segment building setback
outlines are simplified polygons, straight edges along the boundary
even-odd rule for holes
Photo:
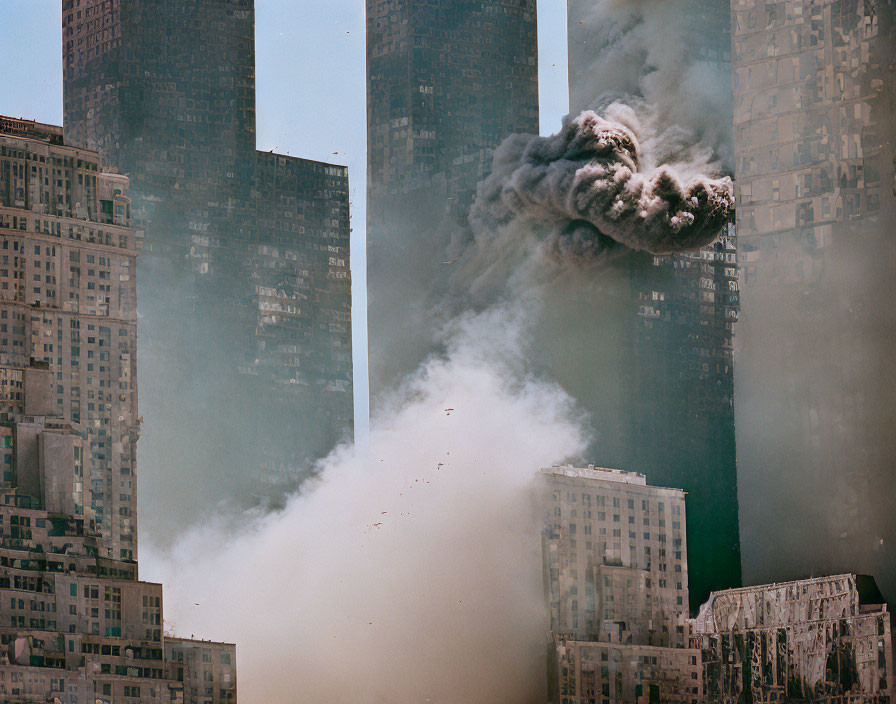
[[[896,588],[896,565],[888,548],[896,537],[896,523],[889,498],[896,490],[892,468],[894,441],[892,408],[896,402],[896,377],[891,360],[891,342],[896,336],[896,320],[892,314],[896,249],[891,227],[896,215],[896,120],[896,4],[886,0],[769,3],[741,0],[732,3],[736,195],[738,202],[739,255],[742,265],[742,326],[738,346],[737,397],[738,447],[744,543],[744,574],[752,581],[781,581],[797,575],[857,570],[874,575],[886,594]]]
[[[0,700],[11,703],[58,702],[62,704],[194,702],[232,703],[236,701],[235,646],[227,644],[166,639],[163,629],[162,586],[137,580],[137,481],[136,444],[141,430],[137,409],[136,340],[136,232],[132,227],[127,177],[102,173],[97,153],[63,145],[61,128],[0,117],[0,519]],[[201,664],[191,654],[189,667],[180,667],[183,652],[200,653]]]
[[[738,318],[737,230],[732,220],[714,244],[692,253],[652,257],[633,253],[603,269],[600,295],[586,296],[572,288],[579,282],[560,283],[547,300],[545,318],[567,317],[576,323],[547,355],[569,360],[563,384],[591,416],[595,439],[588,453],[605,464],[642,471],[659,483],[684,488],[692,497],[688,526],[691,607],[694,611],[712,590],[741,584],[740,545],[734,418],[734,333]],[[614,16],[605,6],[600,17],[594,0],[569,0],[568,11],[570,114],[607,105],[606,93],[615,98],[640,95],[646,75],[656,73],[655,57],[645,58],[641,9],[621,5]],[[697,66],[700,77],[719,89],[712,102],[719,133],[726,134],[731,121],[731,95],[725,95],[731,73],[729,9],[727,0],[677,0],[669,5],[688,20],[687,36],[679,39],[684,57],[663,57],[667,61]],[[714,146],[720,158],[729,158],[733,148],[722,136]],[[642,12],[660,16],[668,10],[663,3]],[[623,70],[619,53],[633,66]],[[582,351],[568,356],[566,349]]]
[[[592,467],[556,467],[541,470],[545,523],[543,538],[544,577],[550,612],[549,700],[561,704],[685,703],[729,704],[807,701],[829,704],[887,704],[893,701],[894,674],[891,616],[873,577],[846,574],[713,592],[694,620],[687,617],[687,557],[684,533],[685,495],[679,490],[647,486],[644,475]]]
[[[543,540],[545,581],[550,610],[552,642],[549,663],[549,694],[551,702],[566,704],[647,701],[701,703],[703,679],[700,675],[700,651],[689,647],[687,546],[685,538],[685,494],[681,490],[648,486],[644,475],[591,466],[587,468],[557,467],[541,470],[545,504],[545,528]]]
[[[64,122],[66,143],[99,150],[105,168],[130,176],[134,221],[142,235],[141,353],[153,378],[165,378],[172,388],[203,390],[171,399],[153,389],[145,398],[144,411],[153,425],[177,424],[213,441],[180,447],[180,464],[207,469],[199,501],[248,500],[270,490],[274,500],[337,442],[351,436],[353,426],[348,178],[346,167],[256,151],[254,0],[131,0],[63,0]],[[230,408],[240,407],[230,423],[251,429],[252,443],[205,418],[207,407]]]
[[[893,701],[894,672],[891,617],[872,577],[846,574],[784,583],[715,592],[701,609],[694,628],[694,646],[701,648],[703,655],[706,701],[716,704],[735,704],[746,701],[764,704],[768,702],[805,701],[844,704],[886,704]]]
[[[7,447],[1,448],[4,486],[29,491],[39,500],[50,485],[59,490],[57,509],[61,512],[88,516],[104,539],[104,558],[133,560],[136,555],[136,442],[138,435],[136,360],[136,236],[130,228],[126,178],[101,174],[95,154],[42,140],[0,134],[0,226],[3,232],[0,259],[0,387],[2,422],[9,424]],[[72,477],[48,477],[40,465],[48,455],[76,455],[83,476],[77,481],[79,498],[72,499]],[[51,430],[37,417],[61,417],[81,430],[74,434],[68,424]],[[64,493],[57,480],[70,483]],[[58,128],[50,132],[51,140],[59,136]]]
[[[446,305],[446,283],[465,243],[466,220],[478,183],[489,173],[494,149],[510,134],[539,132],[536,0],[436,0],[427,3],[408,0],[367,0],[368,256],[368,316],[371,388],[374,405],[388,385],[410,372],[433,347],[433,335],[439,324],[433,313]]]

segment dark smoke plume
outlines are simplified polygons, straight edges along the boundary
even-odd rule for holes
[[[598,259],[614,251],[619,244],[631,250],[665,254],[697,249],[713,242],[727,220],[733,203],[733,186],[729,177],[714,179],[694,172],[693,167],[668,164],[653,167],[642,153],[636,127],[586,110],[553,136],[514,135],[496,151],[492,174],[480,184],[471,219],[477,231],[522,218],[549,223],[555,227],[546,244],[547,251],[560,259]]]

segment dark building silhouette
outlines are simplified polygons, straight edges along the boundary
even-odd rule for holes
[[[209,507],[221,499],[275,500],[337,442],[351,435],[353,425],[348,180],[345,167],[256,151],[255,104],[254,4],[253,0],[134,1],[63,0],[65,142],[98,150],[106,167],[130,177],[135,223],[143,235],[141,267],[141,349],[146,377],[169,382],[153,386],[143,398],[149,428],[187,427],[201,441],[174,448],[151,442],[147,452],[154,465],[173,467],[169,480],[187,487],[197,480]],[[205,469],[200,474],[173,470],[176,464]],[[220,408],[223,414],[212,420],[205,410]]]
[[[490,170],[494,150],[510,133],[538,133],[536,0],[434,0],[426,3],[407,0],[367,0],[368,180],[368,316],[371,386],[373,401],[391,383],[412,370],[432,346],[432,334],[439,322],[438,309],[446,303],[444,286],[466,241],[463,231],[477,185]]]
[[[188,250],[193,234],[207,232],[228,238],[236,233],[231,210],[243,199],[255,167],[254,3],[250,0],[214,0],[210,2],[63,0],[64,129],[67,142],[99,150],[106,164],[131,175],[133,191],[154,227],[148,227],[146,249],[153,252],[169,246]]]
[[[587,296],[560,286],[549,305],[553,311],[561,307],[581,326],[566,343],[581,352],[569,356],[566,386],[590,414],[596,435],[589,455],[604,465],[643,472],[660,485],[682,487],[688,494],[688,536],[691,609],[704,602],[711,590],[739,586],[741,580],[734,422],[733,339],[739,309],[735,228],[732,221],[715,244],[696,252],[669,256],[631,254],[611,264],[599,295]],[[688,114],[676,115],[674,98],[660,108],[664,124],[678,119],[714,148],[718,158],[727,161],[731,153],[730,35],[728,2],[677,0],[661,7],[601,9],[586,0],[570,0],[568,14],[571,113],[605,106],[614,99],[645,98],[649,103],[656,93],[681,91],[680,100],[706,101],[707,125],[691,125]],[[676,83],[658,90],[655,83],[668,80],[650,53],[666,34],[673,50],[662,58],[676,68]],[[699,79],[713,87],[703,96],[695,84]],[[721,126],[711,135],[713,121]]]

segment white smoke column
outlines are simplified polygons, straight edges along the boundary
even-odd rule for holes
[[[171,554],[143,553],[142,576],[166,583],[166,620],[182,635],[196,634],[238,643],[239,700],[243,704],[274,702],[500,704],[525,704],[545,701],[544,656],[546,621],[541,573],[540,516],[532,501],[535,471],[581,451],[585,444],[568,397],[557,388],[527,377],[520,353],[521,315],[495,310],[465,318],[454,326],[447,356],[429,361],[407,384],[394,411],[374,422],[368,448],[340,448],[325,461],[320,477],[291,500],[283,511],[234,526],[210,526],[189,534]]]

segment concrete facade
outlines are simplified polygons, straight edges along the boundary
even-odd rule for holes
[[[846,574],[713,593],[695,621],[693,645],[703,651],[706,702],[714,704],[733,704],[749,700],[758,704],[785,701],[805,701],[844,704],[886,704],[893,701],[894,672],[891,617],[872,578]]]
[[[14,704],[111,704],[122,701],[135,704],[231,704],[236,701],[235,645],[177,640],[167,643],[163,630],[162,585],[137,581],[136,445],[139,435],[136,371],[136,233],[130,226],[127,178],[102,174],[97,153],[63,146],[59,129],[2,118],[0,137],[0,464],[0,700]],[[178,665],[184,652],[197,653],[186,670]]]
[[[688,594],[685,531],[685,495],[681,490],[647,486],[645,475],[598,468],[561,468],[542,469],[542,478],[551,489],[545,536],[546,574],[550,581],[552,629],[555,633],[573,636],[577,640],[593,640],[684,648],[688,644],[687,622]]]
[[[685,494],[681,490],[648,486],[644,475],[590,466],[586,468],[556,467],[540,470],[545,504],[545,530],[543,536],[544,573],[551,618],[549,697],[553,703],[572,704],[639,702],[685,702],[695,704],[703,700],[700,651],[691,649],[688,615],[687,553],[685,537]]]
[[[559,702],[565,704],[700,704],[704,702],[700,649],[668,648],[639,645],[622,645],[592,642],[582,642],[555,638],[557,653],[559,681]]]
[[[70,507],[95,521],[105,540],[106,557],[132,560],[136,553],[136,441],[139,434],[136,403],[136,235],[131,228],[113,224],[116,203],[127,208],[126,184],[118,183],[118,190],[104,187],[111,200],[99,199],[103,177],[96,154],[41,140],[0,134],[0,364],[4,377],[22,386],[0,408],[0,417],[14,429],[9,464],[15,459],[15,469],[5,464],[3,487],[15,487],[41,501],[44,489],[65,482],[59,471],[71,473],[72,456],[61,469],[48,460],[67,442],[57,436],[71,433],[79,437],[80,501]],[[52,504],[65,503],[61,496],[54,494]]]

